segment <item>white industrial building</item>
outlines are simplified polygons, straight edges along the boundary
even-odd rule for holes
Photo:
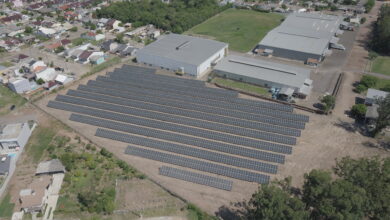
[[[310,69],[290,65],[282,64],[266,60],[233,55],[229,55],[216,65],[213,72],[220,77],[262,86],[262,87],[279,89],[283,95],[289,96],[296,95],[303,98],[309,95],[312,87],[312,80],[310,80]]]
[[[18,123],[14,124],[0,125],[0,154],[3,154],[17,151],[25,146],[30,136],[32,131],[28,123],[27,122],[25,123]]]
[[[29,80],[28,80],[24,78],[14,78],[9,80],[8,85],[9,88],[16,93],[20,94],[31,90],[31,86],[30,85]]]
[[[136,56],[137,62],[165,69],[182,73],[185,73],[198,78],[204,75],[210,68],[228,54],[228,44],[212,40],[184,35],[174,34],[170,34],[161,37],[156,41],[139,50]]]
[[[307,62],[309,58],[321,62],[326,56],[331,54],[331,48],[333,44],[337,45],[339,38],[335,37],[343,32],[339,27],[343,20],[341,16],[337,16],[314,13],[292,13],[283,22],[283,23],[269,32],[256,47],[255,52],[267,50],[269,55]]]

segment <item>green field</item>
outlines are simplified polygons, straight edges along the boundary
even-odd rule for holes
[[[216,77],[217,78],[214,78],[212,82],[216,83],[222,86],[230,87],[231,88],[236,88],[245,91],[261,95],[266,96],[270,96],[270,94],[268,91],[268,89],[261,87],[245,83],[231,80],[227,79],[224,79]]]
[[[390,56],[379,56],[373,61],[372,65],[371,72],[379,73],[387,75],[390,75]]]
[[[10,90],[6,87],[2,85],[0,85],[0,115],[4,115],[10,112],[10,108],[13,104],[14,105],[17,107],[21,106],[26,103],[26,99],[25,99],[19,95]]]
[[[257,43],[272,29],[280,24],[283,17],[282,15],[271,13],[263,13],[250,10],[229,9],[213,17],[185,32],[185,34],[194,35],[205,35],[213,37],[216,40],[228,43],[231,50],[242,52],[247,52],[254,48]]]
[[[10,202],[11,197],[10,196],[8,193],[3,199],[0,204],[0,218],[10,218],[12,216],[13,210],[15,204],[11,203]]]

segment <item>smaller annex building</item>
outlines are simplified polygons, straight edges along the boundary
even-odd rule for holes
[[[227,55],[228,49],[228,44],[212,40],[189,36],[176,34],[170,34],[161,37],[156,41],[139,50],[136,55],[137,62],[181,73],[185,73],[198,78],[202,76],[214,65],[220,60]]]
[[[216,65],[213,72],[218,76],[225,78],[257,85],[268,88],[277,88],[287,96],[297,95],[298,97],[304,98],[309,95],[312,87],[312,80],[310,80],[310,69],[263,60],[241,56],[229,55]]]

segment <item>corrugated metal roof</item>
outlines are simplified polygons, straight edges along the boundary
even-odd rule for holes
[[[263,40],[259,43],[260,45],[297,51],[321,55],[323,55],[328,47],[329,42],[339,29],[340,22],[342,22],[341,17],[328,15],[309,13],[294,13],[289,15],[281,25],[269,32]]]
[[[229,55],[217,64],[214,69],[218,71],[222,71],[244,76],[263,80],[277,83],[295,88],[300,88],[304,84],[305,80],[310,79],[310,69],[268,61],[264,60],[233,55]]]
[[[173,34],[163,36],[156,41],[139,50],[136,55],[147,54],[162,57],[181,62],[195,65],[199,65],[205,61],[213,55],[222,49],[228,46],[228,44],[212,40],[189,36],[185,35]]]

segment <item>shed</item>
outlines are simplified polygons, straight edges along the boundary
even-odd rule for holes
[[[52,159],[52,160],[41,162],[38,165],[35,175],[50,174],[61,173],[65,173],[65,168],[59,159]]]

